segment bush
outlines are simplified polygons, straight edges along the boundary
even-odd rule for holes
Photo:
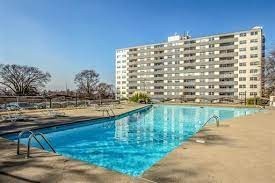
[[[173,99],[167,98],[163,98],[159,101],[164,102],[168,102],[172,100]]]
[[[138,103],[146,103],[150,102],[150,98],[148,94],[144,92],[138,91],[140,92],[134,92],[134,93],[129,99],[130,101]]]
[[[246,100],[246,104],[249,105],[254,105],[254,100],[256,100],[256,105],[260,105],[261,103],[261,99],[258,97],[254,98],[253,96],[253,98],[249,98]]]

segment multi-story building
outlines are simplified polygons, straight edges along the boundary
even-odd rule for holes
[[[239,98],[261,96],[264,83],[263,75],[265,50],[265,40],[262,28],[257,26],[249,30],[229,33],[225,33],[196,38],[192,38],[188,35],[177,35],[169,37],[167,42],[119,49],[116,50],[116,80],[117,98],[126,98],[136,91],[144,91],[150,94],[154,98],[183,98],[191,100],[202,99]]]

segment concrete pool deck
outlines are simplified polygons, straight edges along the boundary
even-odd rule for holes
[[[144,174],[141,178],[135,178],[75,160],[72,160],[55,154],[42,151],[43,150],[35,149],[31,159],[25,159],[24,156],[16,156],[16,144],[0,137],[0,182],[275,182],[275,166],[275,110],[269,111],[233,119],[228,121],[222,122],[219,128],[214,125],[207,126],[194,137],[174,150],[148,170]],[[196,139],[205,140],[204,144],[196,143]],[[131,107],[126,107],[125,112],[131,110]]]

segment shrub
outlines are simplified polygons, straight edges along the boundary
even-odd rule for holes
[[[129,99],[130,101],[138,103],[142,103],[142,102],[146,103],[150,102],[150,98],[148,94],[145,92],[137,91],[139,92],[134,92],[133,94]]]
[[[173,99],[167,98],[163,98],[159,101],[164,102],[168,102],[172,100]]]
[[[246,101],[246,104],[249,105],[254,105],[254,100],[256,100],[256,105],[260,105],[261,103],[260,98],[258,97],[254,98],[253,96],[252,98],[248,98]]]

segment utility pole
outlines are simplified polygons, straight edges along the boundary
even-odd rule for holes
[[[66,84],[66,94],[68,97],[68,92],[67,81]]]
[[[75,107],[77,107],[78,103],[77,105],[78,101],[77,96],[77,91],[75,94]]]
[[[255,107],[257,102],[256,101],[256,94],[254,92],[254,105]]]
[[[246,94],[247,92],[245,90],[245,107],[246,105]]]

